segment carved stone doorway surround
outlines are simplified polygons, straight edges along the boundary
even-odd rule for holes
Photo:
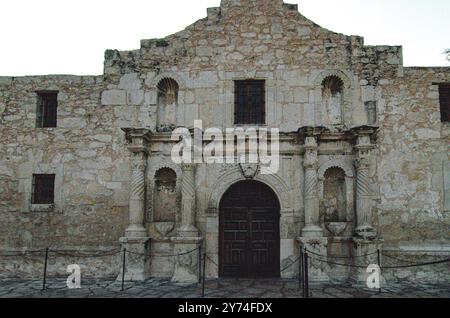
[[[249,179],[260,182],[271,188],[278,198],[280,205],[280,263],[285,264],[298,256],[298,249],[295,243],[295,238],[287,236],[283,230],[284,227],[294,223],[294,215],[292,191],[282,178],[277,175],[265,175],[258,173],[253,174],[254,169],[243,169],[237,164],[235,165],[227,165],[221,175],[212,187],[212,192],[209,198],[209,203],[206,218],[206,229],[205,240],[206,244],[205,248],[207,253],[213,262],[207,262],[206,273],[207,277],[211,278],[215,278],[219,277],[219,270],[218,266],[219,262],[219,221],[220,203],[223,196],[231,186],[239,182],[249,180]],[[296,274],[296,266],[294,266],[281,273],[282,278],[293,278]]]

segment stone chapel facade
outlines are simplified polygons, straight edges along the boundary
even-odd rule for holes
[[[449,159],[450,129],[448,115],[450,68],[403,67],[402,48],[395,46],[365,46],[363,38],[338,34],[322,28],[301,15],[297,7],[278,0],[222,0],[221,7],[207,9],[207,17],[164,39],[142,40],[140,49],[132,51],[108,50],[105,54],[104,74],[100,76],[64,76],[0,77],[0,253],[9,253],[46,248],[79,252],[106,252],[122,246],[130,252],[126,274],[129,281],[161,276],[177,282],[196,282],[199,274],[199,254],[207,254],[206,277],[270,277],[295,278],[299,267],[294,263],[303,247],[327,260],[343,257],[340,261],[350,265],[376,263],[376,251],[380,249],[411,261],[450,255],[450,168]],[[280,171],[272,175],[261,174],[258,166],[248,167],[250,174],[240,164],[173,164],[171,132],[178,127],[192,128],[196,119],[203,120],[203,127],[263,127],[280,129]],[[50,275],[66,275],[65,267],[73,262],[81,265],[83,275],[108,276],[120,274],[121,253],[94,258],[50,256]],[[329,264],[317,259],[310,262],[312,280],[365,280],[366,270]],[[0,276],[40,276],[42,267],[40,258],[0,258]],[[438,269],[405,269],[383,273],[388,279],[403,278],[448,281],[450,267],[445,265]],[[255,95],[260,112],[237,114],[239,87],[258,93],[244,94],[243,100]]]

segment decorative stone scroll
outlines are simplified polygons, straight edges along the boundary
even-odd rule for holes
[[[260,166],[256,164],[239,164],[243,177],[248,180],[253,180],[258,174],[260,170]]]

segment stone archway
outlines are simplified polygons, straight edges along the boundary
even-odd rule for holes
[[[280,277],[280,204],[276,195],[268,186],[261,182],[247,180],[233,184],[223,196],[220,203],[219,230],[219,277],[249,278],[274,277]]]
[[[208,214],[213,215],[218,214],[220,201],[226,191],[235,183],[245,180],[239,167],[235,166],[230,168],[218,178],[217,182],[211,187],[212,191],[209,198],[208,205]],[[293,208],[294,204],[292,194],[292,190],[280,176],[270,174],[266,175],[258,174],[253,180],[259,181],[269,186],[279,199],[281,207],[281,214],[289,214],[293,213]]]
[[[221,200],[230,187],[238,182],[246,180],[237,164],[222,167],[220,176],[212,186],[208,201],[208,208],[206,212],[206,228],[205,247],[208,254],[212,261],[206,263],[206,275],[210,278],[219,278],[219,218],[220,204]],[[289,235],[287,228],[294,223],[294,199],[291,187],[278,175],[268,175],[258,174],[253,180],[263,183],[271,189],[277,196],[280,206],[280,212],[281,216],[280,221],[280,259],[281,267],[291,263],[298,255],[298,250],[295,244],[296,235]],[[282,278],[292,278],[295,274],[295,265],[291,270],[287,270],[281,273]]]

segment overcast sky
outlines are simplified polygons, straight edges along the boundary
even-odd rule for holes
[[[167,1],[143,0],[0,0],[0,32],[1,38],[0,61],[0,75],[81,74],[97,75],[103,72],[103,56],[106,49],[130,50],[139,48],[141,39],[160,38],[183,29],[193,22],[206,16],[206,7],[219,6],[221,0],[173,0]],[[450,0],[380,0],[372,1],[350,0],[288,0],[284,2],[299,3],[299,11],[307,17],[322,26],[333,31],[350,35],[359,35],[365,37],[365,43],[369,45],[404,45],[404,62],[406,66],[446,66],[450,65],[442,54],[445,48],[450,48]]]

